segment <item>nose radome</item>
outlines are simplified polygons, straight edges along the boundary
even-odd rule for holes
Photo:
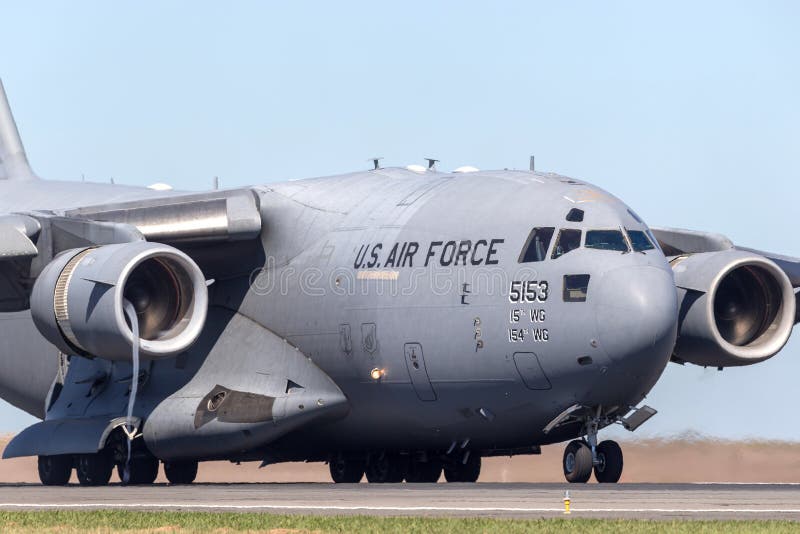
[[[632,366],[631,370],[637,374],[658,368],[659,374],[671,354],[677,333],[678,307],[676,290],[671,272],[665,269],[649,266],[632,266],[613,269],[600,277],[597,284],[590,288],[590,297],[595,307],[597,326],[601,345],[612,361],[619,362],[624,361]]]

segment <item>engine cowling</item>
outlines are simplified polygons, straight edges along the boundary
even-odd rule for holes
[[[124,311],[124,301],[130,301],[138,314],[140,355],[144,358],[157,359],[173,356],[187,349],[196,341],[204,326],[208,305],[208,293],[203,273],[193,260],[180,250],[167,245],[145,241],[67,250],[46,266],[35,282],[31,297],[31,310],[34,322],[41,334],[64,353],[126,361],[132,358],[133,333]]]
[[[760,255],[738,250],[719,251],[675,257],[672,264],[679,295],[679,331],[673,358],[698,365],[719,367],[748,365],[768,359],[780,351],[789,339],[796,318],[796,301],[794,291],[788,277],[774,262]]]

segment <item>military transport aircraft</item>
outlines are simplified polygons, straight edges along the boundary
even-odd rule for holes
[[[781,351],[796,324],[800,260],[737,247],[722,235],[648,227],[630,207],[595,185],[563,176],[524,170],[439,172],[434,165],[381,169],[378,159],[366,172],[202,193],[39,179],[30,168],[4,93],[0,87],[0,397],[42,420],[21,432],[8,444],[3,457],[37,456],[42,484],[66,485],[74,468],[81,485],[107,485],[115,468],[124,483],[152,484],[162,463],[170,483],[192,483],[202,460],[328,462],[334,482],[392,482],[477,481],[483,457],[540,453],[540,445],[569,441],[563,457],[564,475],[569,482],[618,482],[624,457],[615,441],[599,441],[598,431],[614,423],[633,431],[657,412],[642,403],[669,361],[716,367],[752,365]]]

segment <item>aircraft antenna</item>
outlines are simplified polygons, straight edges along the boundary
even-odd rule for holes
[[[436,163],[440,161],[440,160],[432,158],[424,158],[428,163],[428,170],[436,170],[435,167]]]
[[[218,190],[219,188],[219,178],[218,176],[214,176],[213,181],[213,188],[214,190]]]
[[[532,155],[533,156],[530,156],[529,169],[532,173],[533,172],[535,171],[535,156]]]
[[[380,157],[373,157],[368,160],[368,161],[372,161],[374,168],[373,170],[378,170],[381,168],[379,162],[384,158]]]

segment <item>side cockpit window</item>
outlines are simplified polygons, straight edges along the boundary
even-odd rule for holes
[[[587,299],[588,289],[590,278],[590,274],[579,274],[575,275],[564,275],[563,302],[585,302]]]
[[[591,249],[608,250],[612,251],[627,252],[629,251],[628,245],[621,231],[617,230],[592,230],[587,231],[585,247]]]
[[[561,229],[559,234],[552,253],[552,258],[556,259],[580,247],[582,234],[582,230],[570,229]]]
[[[537,227],[532,230],[523,249],[519,259],[519,263],[540,262],[545,261],[555,229],[554,227]]]
[[[649,250],[653,250],[655,247],[651,240],[645,232],[640,230],[630,230],[626,229],[632,246],[634,251],[639,252],[643,252]]]

